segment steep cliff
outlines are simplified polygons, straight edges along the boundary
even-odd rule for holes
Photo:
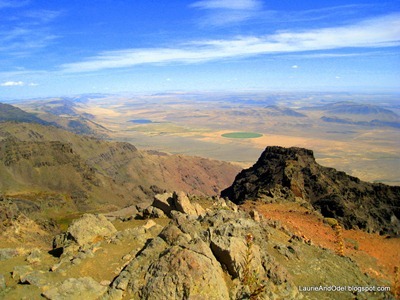
[[[347,228],[357,227],[372,232],[398,234],[400,227],[400,187],[364,182],[355,177],[350,176],[335,169],[321,166],[315,160],[313,151],[301,148],[287,148],[272,146],[266,148],[258,160],[251,168],[244,170],[238,174],[232,186],[222,191],[221,195],[230,199],[236,203],[240,203],[251,199],[269,202],[284,201],[294,201],[300,198],[308,202],[326,217],[336,218]]]

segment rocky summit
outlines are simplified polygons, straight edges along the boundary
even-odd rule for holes
[[[53,250],[47,252],[39,249],[9,248],[0,250],[1,269],[0,278],[0,299],[24,299],[28,294],[30,299],[100,299],[104,300],[135,299],[197,299],[201,300],[252,299],[331,299],[333,292],[304,293],[304,286],[366,286],[389,285],[384,281],[376,281],[362,272],[353,260],[336,254],[332,251],[315,245],[309,240],[292,232],[277,222],[266,219],[254,211],[245,211],[228,200],[216,197],[206,205],[202,199],[180,192],[156,195],[152,205],[127,218],[117,219],[100,215],[86,214],[72,222],[67,230],[53,239]],[[334,293],[334,299],[393,299],[390,293],[382,292],[341,291]],[[147,213],[157,211],[160,217],[151,216]]]
[[[303,201],[322,213],[323,217],[334,218],[347,228],[359,228],[371,232],[377,232],[384,234],[398,235],[400,231],[400,187],[381,184],[364,182],[357,178],[335,169],[322,166],[317,163],[311,150],[296,147],[286,148],[275,146],[266,148],[256,163],[250,168],[242,171],[237,175],[233,184],[221,193],[221,197],[226,197],[236,203],[242,203],[248,200],[262,201],[267,203],[285,201]]]

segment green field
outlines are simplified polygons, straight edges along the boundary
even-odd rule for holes
[[[251,132],[233,132],[229,133],[226,133],[221,135],[222,137],[229,138],[238,138],[242,139],[247,138],[258,138],[263,136],[262,134]]]

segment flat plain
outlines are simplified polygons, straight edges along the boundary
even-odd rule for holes
[[[299,93],[267,93],[263,92],[231,93],[214,93],[200,92],[198,93],[168,93],[145,95],[101,95],[80,97],[74,104],[73,109],[81,115],[90,114],[92,121],[110,130],[107,134],[110,139],[129,142],[140,149],[198,156],[232,162],[244,167],[252,166],[266,146],[303,147],[313,150],[318,163],[322,165],[335,168],[366,181],[379,182],[394,185],[400,185],[400,105],[399,94]],[[29,109],[29,101],[21,104],[21,107]]]

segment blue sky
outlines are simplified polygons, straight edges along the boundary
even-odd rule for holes
[[[400,92],[400,4],[399,0],[385,1],[358,0],[350,1],[226,0],[169,1],[157,0],[67,0],[48,1],[40,0],[0,0],[0,99],[97,93],[180,91],[315,91]]]

